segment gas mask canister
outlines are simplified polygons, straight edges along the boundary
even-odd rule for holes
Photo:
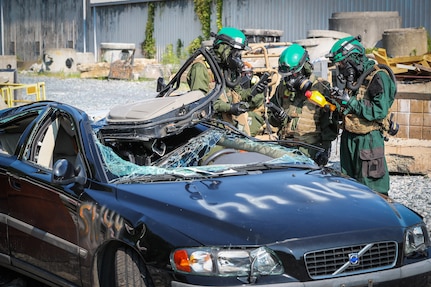
[[[289,74],[284,77],[284,82],[286,86],[289,91],[296,92],[305,93],[306,91],[311,89],[312,83],[306,76],[300,73],[295,73],[297,74]]]

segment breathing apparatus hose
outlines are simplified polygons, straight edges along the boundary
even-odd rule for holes
[[[223,70],[224,77],[226,85],[229,88],[233,88],[239,84],[241,80],[241,75],[238,73],[235,80],[231,80],[229,75],[231,72],[231,70]]]
[[[346,85],[346,87],[351,90],[354,91],[358,90],[367,76],[371,74],[376,68],[376,66],[382,69],[384,69],[386,70],[393,81],[396,82],[396,79],[394,74],[392,70],[386,65],[382,64],[378,64],[371,67],[361,75],[355,85],[354,86],[351,82],[347,82]]]

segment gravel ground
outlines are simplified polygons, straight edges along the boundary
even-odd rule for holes
[[[38,82],[45,82],[47,99],[58,101],[73,105],[85,111],[90,115],[99,116],[105,114],[107,110],[114,105],[137,101],[142,99],[154,97],[156,93],[156,81],[134,82],[118,80],[102,80],[90,79],[68,78],[65,79],[27,74],[18,74],[18,83],[26,83],[30,84]],[[413,209],[423,216],[429,230],[431,230],[431,211],[428,209],[431,202],[431,179],[426,176],[413,176],[391,175],[391,187],[389,193],[390,197],[399,202],[400,202]],[[0,268],[0,286],[30,286],[18,278],[11,283],[7,284],[3,281],[4,277]],[[336,149],[334,149],[329,164],[335,168],[339,168],[339,158]]]

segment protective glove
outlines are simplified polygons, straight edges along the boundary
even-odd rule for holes
[[[349,94],[347,92],[336,87],[333,87],[330,92],[330,94],[331,98],[336,100],[340,105],[346,105],[350,98]]]
[[[267,72],[265,72],[257,83],[252,87],[250,95],[252,97],[256,96],[255,95],[263,93],[268,86],[268,84],[270,80],[269,78],[270,74]]]
[[[256,85],[256,90],[258,94],[263,93],[268,86],[268,81],[259,81]]]
[[[283,108],[279,107],[272,102],[267,102],[266,105],[270,111],[271,111],[274,118],[277,122],[281,124],[282,123],[288,118],[288,116],[284,110]]]
[[[231,104],[231,106],[229,112],[230,113],[236,116],[240,116],[239,115],[248,111],[248,104],[245,102],[239,102],[237,103]]]
[[[315,156],[314,161],[320,166],[324,166],[328,163],[329,159],[329,150],[325,149],[325,150],[318,151]]]

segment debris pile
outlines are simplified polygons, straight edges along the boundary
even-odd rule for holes
[[[390,67],[396,76],[397,80],[424,80],[428,81],[431,80],[431,54],[426,54],[418,56],[409,56],[387,57],[386,49],[380,48],[373,51],[374,59],[380,64],[384,64]]]

